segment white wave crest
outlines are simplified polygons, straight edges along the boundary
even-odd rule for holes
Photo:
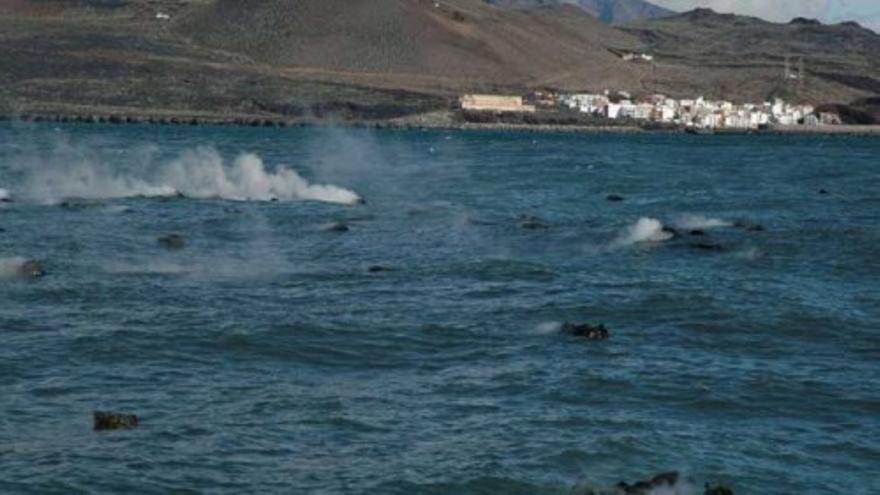
[[[677,227],[686,230],[702,230],[714,228],[720,228],[729,227],[733,225],[731,222],[716,218],[711,218],[701,215],[687,214],[677,217],[673,223]]]
[[[139,172],[123,163],[108,163],[91,155],[81,156],[65,164],[59,157],[29,166],[25,187],[28,196],[37,201],[54,204],[70,198],[93,199],[116,199],[132,197],[166,197],[180,195],[202,199],[222,199],[240,201],[307,200],[344,204],[357,204],[363,200],[353,191],[332,185],[311,184],[292,169],[281,165],[273,172],[268,170],[260,157],[250,153],[240,155],[229,165],[214,148],[202,147],[186,151],[170,162],[154,166],[141,167]]]
[[[641,243],[653,243],[662,242],[671,239],[674,235],[670,232],[664,230],[664,225],[657,219],[646,217],[642,217],[634,224],[626,228],[612,243],[612,247],[623,247]]]

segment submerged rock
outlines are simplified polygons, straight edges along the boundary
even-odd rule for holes
[[[73,198],[62,201],[59,206],[64,209],[74,211],[103,207],[105,206],[105,203],[101,201],[95,200]]]
[[[343,233],[350,231],[350,227],[346,224],[341,222],[330,224],[321,229],[326,232]]]
[[[160,196],[159,199],[160,202],[168,202],[178,200],[187,199],[186,195],[179,191],[174,191],[173,193]]]
[[[388,272],[392,271],[392,268],[380,265],[374,265],[369,267],[367,270],[370,273],[379,273]]]
[[[763,225],[750,222],[746,221],[738,221],[734,223],[734,227],[751,232],[762,232],[766,230]]]
[[[27,260],[20,266],[18,270],[21,277],[28,278],[39,278],[45,276],[45,271],[42,264],[38,261],[34,260]]]
[[[602,324],[595,326],[588,324],[576,324],[567,322],[562,325],[562,332],[573,336],[585,338],[589,340],[605,340],[609,338],[610,334],[606,327]]]
[[[185,241],[183,237],[177,234],[170,234],[159,237],[157,241],[160,246],[166,249],[171,250],[179,250],[185,248]]]
[[[94,414],[94,431],[104,431],[124,429],[129,429],[137,427],[139,423],[139,418],[133,414],[124,414],[109,412],[96,411]]]
[[[522,215],[520,218],[520,227],[524,229],[531,230],[540,230],[549,229],[549,225],[541,219],[537,217],[528,215]]]
[[[620,202],[625,201],[625,197],[615,194],[611,194],[606,197],[606,201],[613,202]]]
[[[717,252],[726,250],[725,246],[721,244],[716,243],[712,242],[696,242],[689,244],[689,247],[699,250],[708,251],[715,251]]]
[[[733,490],[723,485],[712,486],[707,483],[705,487],[704,495],[734,495]]]
[[[705,236],[706,234],[706,232],[704,230],[700,229],[695,229],[693,230],[692,230],[688,233],[692,236]]]
[[[626,495],[649,495],[658,489],[670,488],[677,484],[679,479],[679,473],[675,472],[669,472],[656,475],[651,480],[639,481],[632,485],[622,482],[618,483],[616,487],[619,494]]]

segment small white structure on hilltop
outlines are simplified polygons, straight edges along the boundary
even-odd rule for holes
[[[631,62],[653,62],[655,56],[643,53],[640,54],[628,52],[620,56],[624,61]]]

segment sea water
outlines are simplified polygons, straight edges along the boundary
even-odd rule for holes
[[[569,135],[481,132],[130,126],[67,126],[3,124],[0,138],[0,493],[231,493],[568,494],[676,470],[686,479],[675,493],[701,493],[703,482],[726,483],[739,494],[868,494],[880,492],[880,139],[808,136]],[[139,414],[137,430],[92,432],[91,413],[97,409]],[[612,334],[608,341],[584,341],[560,332],[562,322],[605,324]],[[47,276],[31,281],[18,270],[30,259],[41,261]],[[156,239],[171,233],[183,236],[185,248],[166,251]]]

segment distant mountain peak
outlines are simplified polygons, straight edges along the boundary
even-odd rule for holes
[[[586,11],[606,24],[618,25],[640,20],[662,17],[673,15],[673,11],[660,7],[645,0],[484,0],[488,3],[502,7],[524,9],[530,9],[569,4],[574,5]]]
[[[812,19],[801,17],[797,17],[793,19],[788,23],[795,25],[823,25],[820,21],[816,19]]]

